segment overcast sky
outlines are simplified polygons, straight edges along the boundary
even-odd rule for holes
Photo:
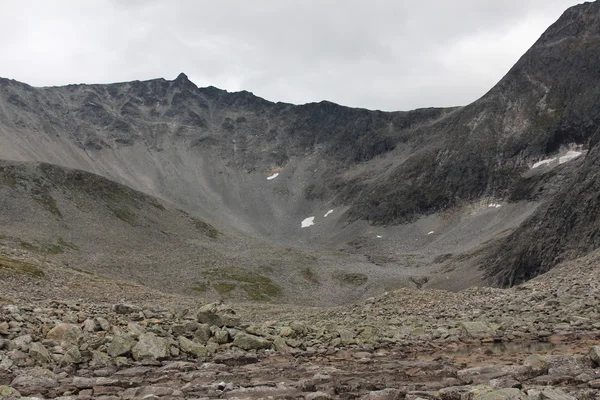
[[[146,0],[0,0],[0,75],[38,86],[61,85],[71,83],[103,83],[162,77],[173,80],[182,71],[198,86],[212,85],[232,91],[245,89],[269,100],[299,103],[327,100],[350,106],[387,110],[405,110],[419,107],[463,105],[474,101],[493,86],[566,8],[579,2],[571,0],[298,0]]]

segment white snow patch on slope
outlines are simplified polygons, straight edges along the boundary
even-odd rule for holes
[[[324,214],[324,216],[325,218],[332,213],[333,213],[334,210],[332,209],[328,211],[326,211],[328,212]]]
[[[531,167],[532,169],[537,168],[543,165],[546,165],[556,160],[556,157],[553,158],[544,160],[542,160],[537,162]]]
[[[380,235],[375,236],[378,238],[382,238],[382,236]]]
[[[309,227],[313,225],[314,225],[314,218],[316,217],[312,216],[314,217],[309,217],[303,220],[301,224],[301,226],[302,228]]]
[[[279,174],[280,173],[275,173],[272,175],[267,177],[268,180],[271,180],[276,178]]]
[[[430,235],[434,233],[434,231],[431,231],[426,234],[429,235]]]
[[[501,206],[501,204],[497,203],[492,203],[487,207],[492,208],[500,208]]]
[[[577,151],[568,151],[566,155],[559,158],[559,164],[563,164],[576,158],[580,156],[581,156],[582,153]]]

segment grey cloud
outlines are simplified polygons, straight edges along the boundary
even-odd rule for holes
[[[148,0],[30,1],[16,2],[0,0],[3,12],[0,16],[0,75],[36,85],[107,82],[164,77],[171,80],[182,70],[199,86],[213,85],[229,90],[245,89],[270,100],[300,103],[325,99],[346,105],[389,110],[465,104],[484,94],[516,62],[518,58],[567,7],[577,3],[572,0],[521,0],[491,1],[469,0],[444,1],[337,0],[187,1]]]

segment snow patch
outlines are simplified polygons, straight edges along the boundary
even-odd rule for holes
[[[572,160],[580,156],[581,156],[582,153],[577,151],[568,151],[566,155],[559,158],[559,164],[563,164]]]
[[[556,160],[556,157],[553,158],[544,160],[542,160],[537,162],[530,168],[534,169],[539,167],[543,165],[546,165]]]
[[[434,231],[431,231],[426,234],[429,235],[430,235],[434,233]]]
[[[314,225],[314,218],[316,217],[312,216],[314,217],[309,217],[303,220],[301,224],[301,226],[302,228],[309,227],[313,225]]]
[[[325,218],[332,213],[333,213],[334,210],[332,209],[328,211],[326,211],[328,212],[324,214],[324,216]]]
[[[498,203],[490,203],[488,207],[491,208],[500,208],[502,205]]]
[[[276,178],[277,176],[278,178],[279,173],[275,173],[272,175],[267,177],[267,180],[271,180]]]
[[[378,238],[382,238],[384,236],[379,235],[375,236]]]

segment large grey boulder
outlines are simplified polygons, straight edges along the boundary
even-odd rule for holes
[[[238,333],[233,341],[233,345],[244,350],[249,350],[270,349],[272,345],[267,339],[257,336],[244,333]]]
[[[117,357],[125,355],[131,352],[132,348],[135,346],[136,342],[133,336],[125,334],[127,335],[116,335],[108,346],[107,352],[110,357]]]
[[[63,344],[72,344],[77,345],[82,340],[83,336],[83,332],[81,328],[75,324],[59,323],[47,333],[46,338],[57,342]]]
[[[180,349],[184,352],[192,355],[196,357],[205,357],[209,355],[208,349],[204,345],[195,342],[183,336],[179,336],[179,345]]]
[[[167,342],[164,338],[159,337],[152,333],[144,333],[139,336],[139,341],[132,349],[133,358],[136,360],[150,359],[155,360],[167,359],[169,355],[169,346]]]
[[[10,385],[21,393],[21,395],[44,394],[50,389],[57,387],[58,383],[56,375],[50,370],[42,368],[33,368],[23,371],[21,374],[14,378]]]

